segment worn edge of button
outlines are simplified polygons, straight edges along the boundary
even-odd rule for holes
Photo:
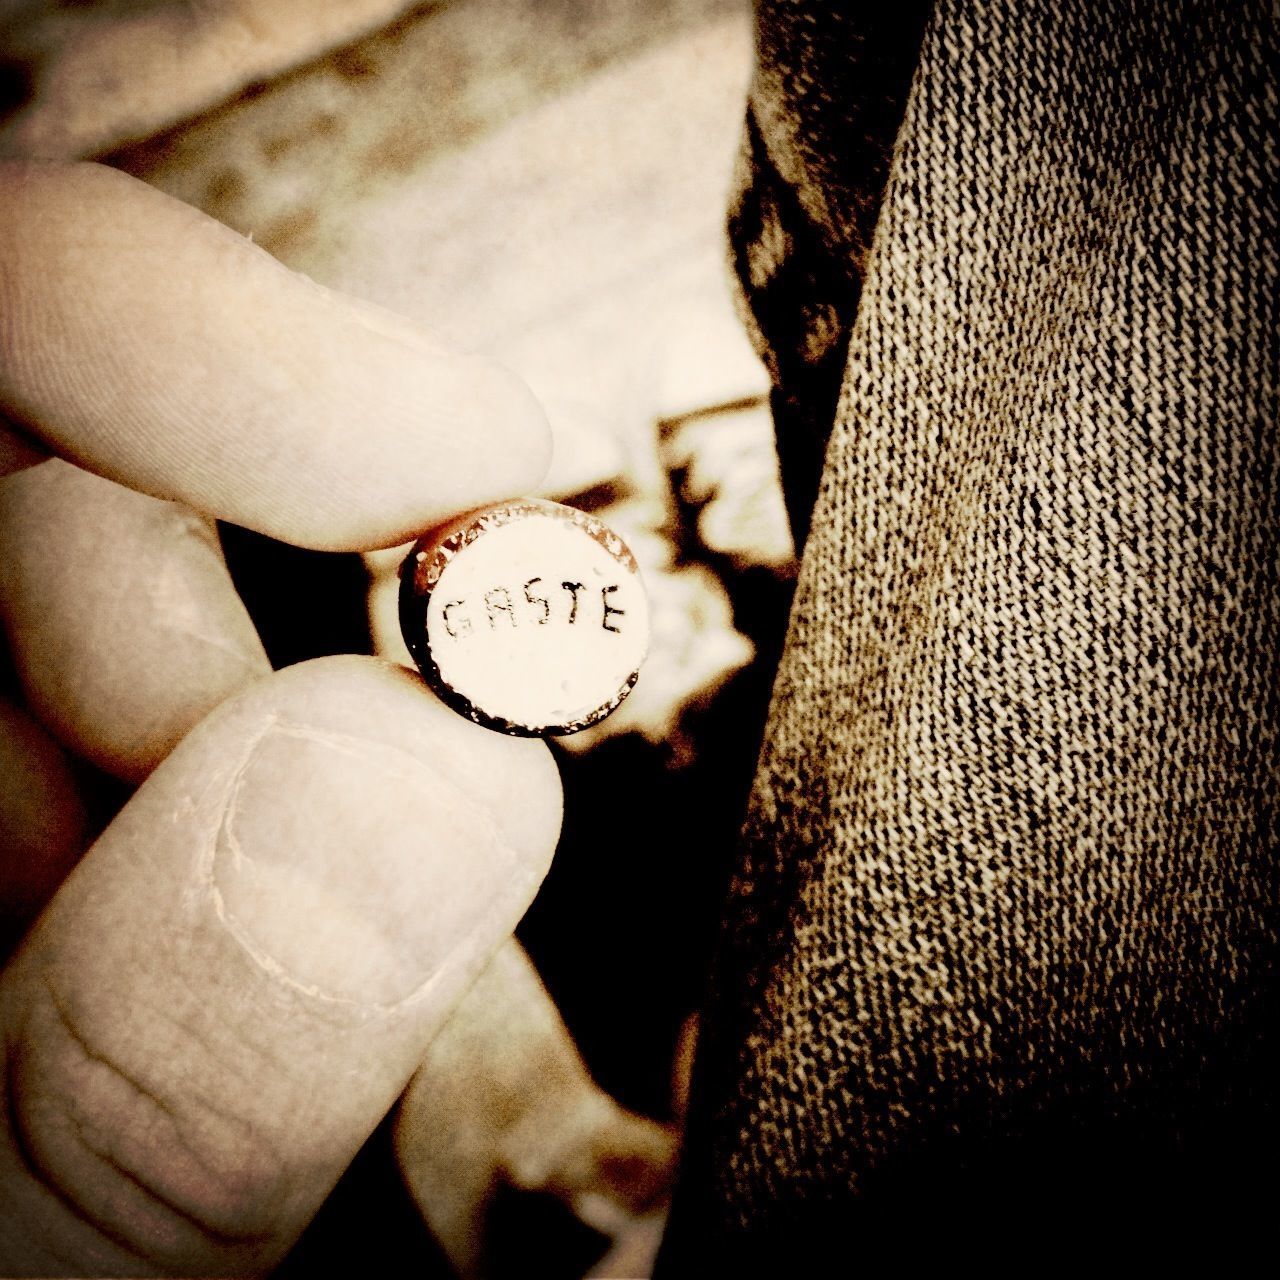
[[[528,725],[486,712],[445,680],[427,645],[427,610],[432,591],[455,556],[488,532],[528,516],[548,517],[572,524],[597,542],[611,557],[643,581],[636,559],[622,537],[593,515],[568,506],[539,499],[527,498],[501,503],[458,518],[437,542],[431,533],[416,542],[400,566],[399,607],[401,629],[405,642],[424,679],[441,700],[473,723],[514,737],[568,736],[594,726],[612,714],[635,687],[649,647],[648,637],[637,667],[612,696],[586,716],[566,724]],[[421,546],[425,538],[432,538],[432,551]]]

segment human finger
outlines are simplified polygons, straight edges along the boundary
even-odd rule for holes
[[[251,621],[231,583],[212,524],[183,506],[144,496],[55,458],[0,481],[0,611],[28,705],[61,742],[105,770],[130,781],[141,781],[197,721],[226,697],[271,669]]]
[[[328,549],[361,549],[398,543],[454,513],[534,488],[549,460],[549,437],[542,413],[520,380],[488,360],[463,353],[383,310],[331,292],[288,270],[260,248],[199,212],[119,172],[95,165],[11,164],[0,170],[0,409],[58,454],[123,484],[297,544]]]
[[[502,1189],[554,1196],[590,1227],[612,1237],[627,1230],[669,1191],[677,1147],[673,1129],[625,1110],[593,1081],[545,987],[520,945],[514,939],[504,945],[450,1015],[401,1101],[395,1123],[395,1148],[405,1183],[433,1233],[461,1277],[479,1273],[500,1224],[494,1220],[495,1194]]]
[[[408,673],[372,659],[340,658],[301,664],[251,686],[195,728],[141,788],[80,864],[28,937],[0,987],[7,1060],[7,1143],[0,1155],[0,1269],[58,1273],[258,1273],[277,1262],[408,1079],[449,1008],[521,916],[549,862],[559,825],[559,781],[545,744],[487,733],[445,709]]]

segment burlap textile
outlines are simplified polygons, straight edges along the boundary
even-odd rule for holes
[[[823,410],[821,365],[836,353],[844,374],[707,1013],[683,1183],[663,1259],[666,1275],[800,1257],[842,1239],[856,1261],[868,1230],[913,1219],[925,1236],[945,1205],[981,1236],[1020,1218],[1049,1232],[1154,1231],[1255,1225],[1271,1191],[1275,1085],[1277,588],[1276,57],[1274,18],[1267,4],[943,2],[927,21],[876,220],[856,170],[874,173],[874,127],[858,133],[869,91],[892,103],[894,74],[856,20],[822,6],[762,5],[762,64],[752,110],[752,184],[735,213],[739,261],[775,374]],[[840,78],[834,40],[854,70]]]

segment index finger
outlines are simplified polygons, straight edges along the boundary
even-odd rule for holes
[[[537,485],[549,459],[549,434],[541,411],[524,385],[502,367],[444,344],[389,313],[322,288],[215,221],[132,178],[99,165],[24,165],[0,167],[0,409],[56,452],[108,478],[297,544],[327,549],[362,549],[395,544],[459,511],[526,491]]]

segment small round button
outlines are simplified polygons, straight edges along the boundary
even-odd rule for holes
[[[634,558],[622,539],[594,516],[555,503],[526,499],[486,508],[416,543],[401,568],[400,619],[406,642],[426,680],[442,699],[475,722],[516,735],[569,734],[600,721],[619,705],[635,684],[650,639],[648,602]]]

